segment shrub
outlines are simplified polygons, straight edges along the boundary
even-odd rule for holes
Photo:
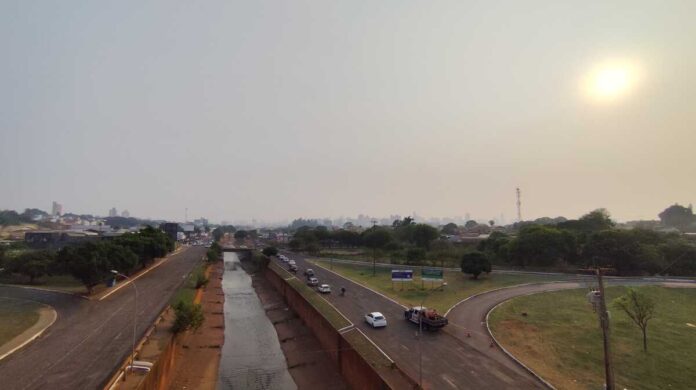
[[[179,333],[191,329],[195,331],[201,327],[205,319],[201,304],[195,304],[183,301],[179,301],[174,307],[175,313],[175,320],[172,329],[172,333]]]

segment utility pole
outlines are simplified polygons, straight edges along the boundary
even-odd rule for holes
[[[373,241],[373,277],[376,276],[376,247]],[[372,222],[373,226],[372,228],[374,232],[374,230],[376,226],[377,221],[373,219]]]
[[[606,308],[605,293],[604,285],[602,276],[603,270],[598,267],[595,271],[597,277],[600,295],[600,308],[598,313],[603,334],[604,363],[605,367],[605,386],[606,390],[615,390],[613,367],[612,366],[612,359],[610,347],[610,335],[609,316]]]
[[[522,222],[521,207],[521,192],[519,187],[517,187],[516,190],[516,194],[517,200],[516,205],[517,203],[517,216],[518,222]]]

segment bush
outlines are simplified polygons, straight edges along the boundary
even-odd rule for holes
[[[491,265],[489,260],[485,253],[481,252],[475,251],[463,255],[461,262],[461,269],[463,273],[472,274],[473,279],[477,279],[482,272],[491,273]]]
[[[183,332],[189,329],[198,330],[202,325],[205,320],[202,307],[200,304],[195,304],[183,301],[179,301],[174,307],[175,313],[175,320],[172,329],[173,334]]]
[[[196,272],[194,282],[195,280],[195,288],[198,289],[205,286],[209,283],[209,279],[205,276],[205,274],[203,270],[200,269]]]
[[[271,246],[263,249],[262,253],[267,256],[276,256],[278,253],[278,249],[275,247]]]

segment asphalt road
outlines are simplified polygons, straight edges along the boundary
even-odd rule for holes
[[[451,332],[445,331],[425,332],[420,344],[416,336],[418,330],[416,325],[405,320],[403,316],[404,308],[397,303],[343,277],[306,262],[304,256],[296,254],[289,254],[297,263],[299,269],[298,277],[303,278],[302,271],[308,267],[314,269],[320,282],[330,284],[335,292],[324,296],[376,344],[410,376],[418,381],[422,371],[423,386],[429,389],[532,389],[544,387],[537,379],[519,367],[511,364],[505,364],[490,356],[491,351],[478,349],[470,345],[467,339],[461,339]],[[388,327],[381,329],[373,329],[364,322],[364,314],[373,311],[381,311],[388,320]],[[341,286],[347,287],[346,296],[342,297],[337,293]],[[418,359],[422,348],[422,370]],[[278,258],[273,261],[283,264]],[[454,323],[447,327],[457,327]]]
[[[102,301],[88,300],[70,295],[16,287],[0,286],[0,296],[33,300],[53,306],[58,314],[58,320],[38,339],[0,362],[0,388],[5,390],[48,389],[101,389],[124,359],[130,354],[132,342],[134,295],[134,289],[130,286],[124,287]],[[136,335],[139,340],[153,322],[196,263],[205,255],[206,247],[191,247],[171,256],[169,260],[136,280],[138,292],[138,318]]]
[[[396,362],[408,374],[418,381],[422,372],[424,387],[434,389],[522,389],[547,388],[539,380],[519,365],[498,348],[490,346],[492,341],[486,329],[486,314],[499,303],[518,296],[548,291],[582,288],[594,285],[592,277],[582,277],[575,281],[534,284],[505,288],[481,294],[461,302],[448,313],[449,325],[438,332],[425,332],[422,342],[422,371],[419,364],[419,344],[416,336],[417,326],[403,319],[403,306],[363,286],[307,262],[304,256],[293,253],[287,256],[297,261],[299,278],[303,278],[302,271],[307,268],[314,269],[321,283],[329,283],[335,292],[326,298],[332,303]],[[384,329],[373,329],[364,323],[363,316],[370,311],[379,311],[386,315],[389,325]],[[628,278],[608,278],[604,281],[609,285],[630,285],[663,284],[658,280]],[[696,287],[692,281],[665,283],[672,286]],[[347,288],[347,292],[344,298],[335,293],[343,286]]]

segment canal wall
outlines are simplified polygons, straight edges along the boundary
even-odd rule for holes
[[[271,267],[266,267],[263,271],[264,276],[281,295],[287,304],[316,336],[323,348],[338,367],[341,374],[352,388],[376,390],[389,389],[403,389],[416,388],[417,384],[406,375],[391,361],[387,364],[373,362],[372,364],[360,353],[354,347],[354,343],[361,345],[365,348],[374,348],[369,340],[360,332],[354,329],[342,334],[298,291]],[[348,336],[354,342],[350,343]]]

